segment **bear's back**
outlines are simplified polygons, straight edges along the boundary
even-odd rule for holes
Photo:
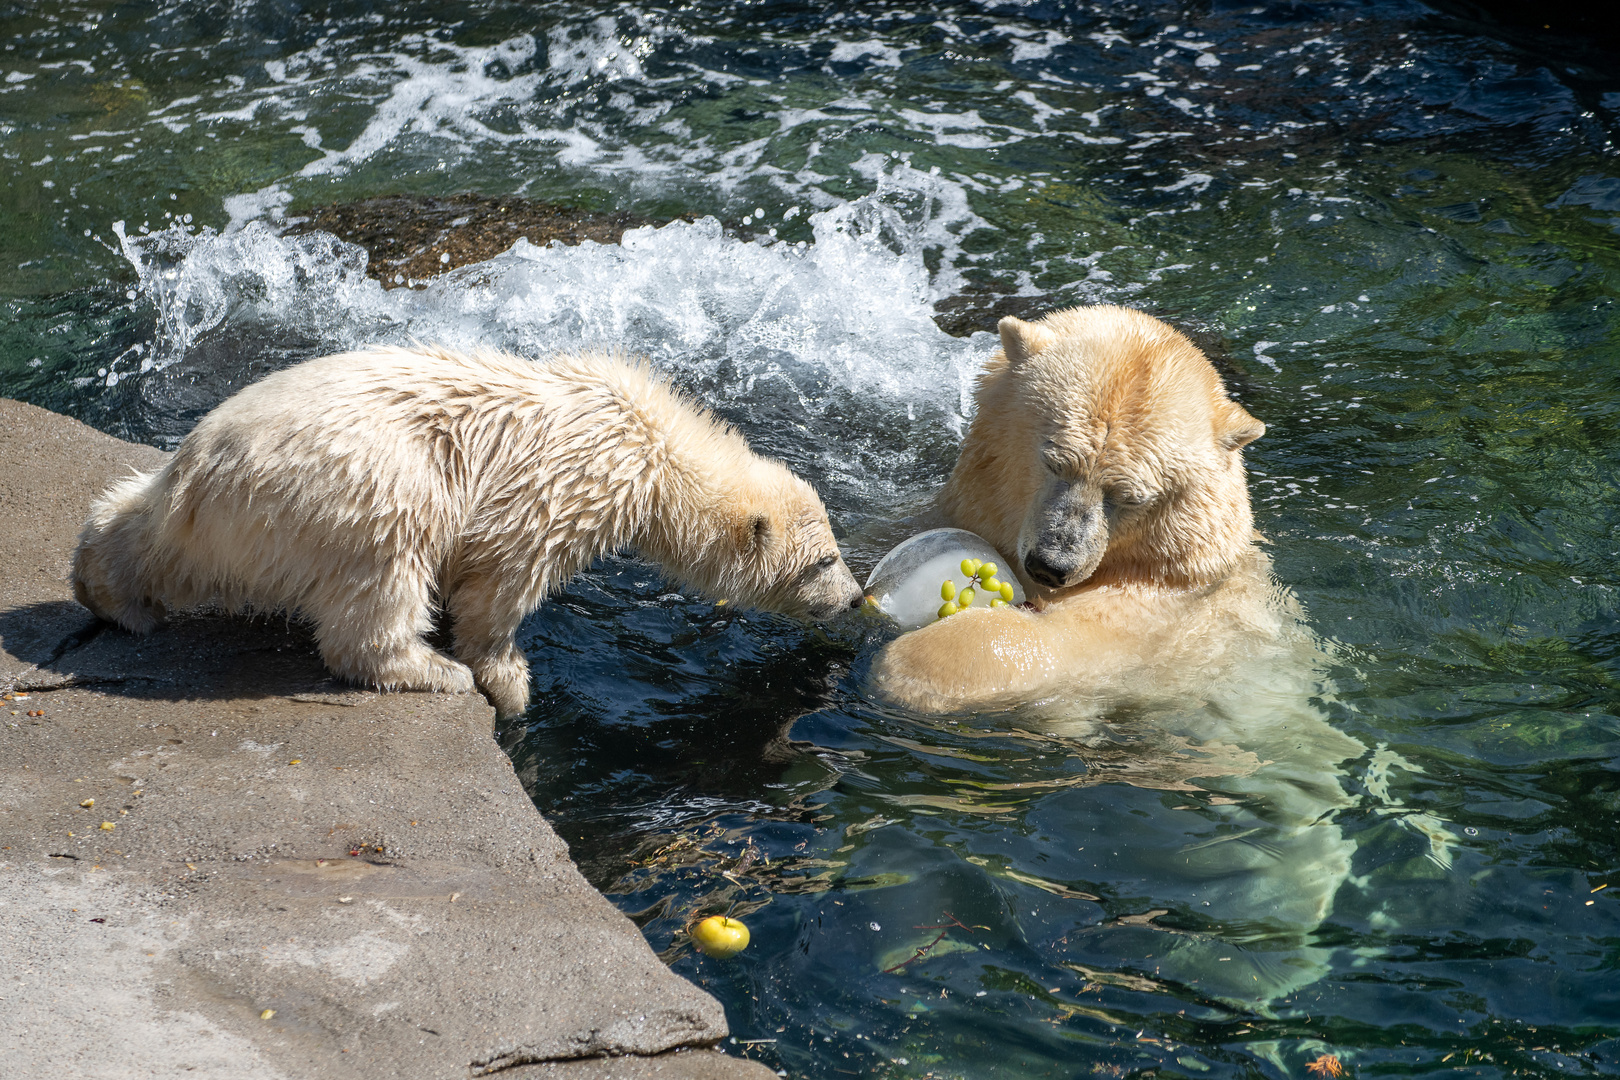
[[[186,437],[171,466],[170,519],[199,524],[223,519],[206,506],[224,499],[236,505],[238,519],[296,521],[339,538],[377,529],[400,528],[420,535],[453,536],[472,526],[514,528],[516,508],[583,520],[636,519],[677,454],[688,463],[681,471],[699,488],[714,486],[758,466],[741,435],[680,395],[645,366],[605,352],[561,355],[542,363],[494,352],[462,353],[442,348],[381,348],[318,358],[270,375],[222,403]]]

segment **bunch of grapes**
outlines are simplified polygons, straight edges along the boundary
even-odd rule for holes
[[[941,619],[972,606],[977,595],[975,586],[994,596],[989,603],[989,608],[1005,607],[1014,599],[1015,592],[1012,583],[998,581],[996,564],[970,558],[962,561],[960,568],[962,573],[968,580],[968,585],[958,590],[954,580],[948,579],[941,585],[941,596],[944,602],[937,613]]]

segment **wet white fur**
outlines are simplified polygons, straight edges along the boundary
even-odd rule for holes
[[[1331,698],[1324,645],[1312,634],[1297,598],[1273,579],[1270,560],[1257,545],[1240,449],[1266,429],[1228,397],[1215,368],[1186,338],[1159,320],[1126,308],[1099,306],[1054,313],[1033,323],[1002,319],[1003,351],[991,358],[980,381],[974,422],[941,501],[943,522],[985,536],[1021,574],[1036,516],[1058,482],[1110,492],[1122,506],[1109,518],[1106,548],[1086,581],[1062,590],[1024,581],[1040,612],[1011,609],[963,612],[897,639],[878,656],[871,670],[878,694],[925,713],[1017,706],[1029,727],[1067,739],[1132,749],[1132,768],[1119,778],[1170,774],[1223,798],[1188,812],[1187,829],[1209,836],[1156,869],[1176,884],[1196,883],[1201,913],[1223,929],[1213,935],[1185,934],[1146,944],[1141,966],[1218,998],[1252,1004],[1284,997],[1327,973],[1331,951],[1315,939],[1350,873],[1355,846],[1336,818],[1357,803],[1342,786],[1346,763],[1366,758],[1369,748],[1332,726],[1315,701]],[[1388,767],[1412,768],[1380,749],[1367,773],[1376,813],[1393,813],[1426,837],[1435,863],[1449,865],[1449,838],[1440,822],[1389,799]]]
[[[827,617],[860,597],[814,490],[778,462],[756,456],[739,434],[682,397],[642,365],[604,354],[560,356],[543,365],[502,354],[389,348],[324,357],[279,372],[233,396],[204,418],[163,468],[118,482],[94,504],[74,558],[73,579],[78,600],[102,617],[137,633],[152,630],[170,610],[218,601],[226,607],[297,611],[314,623],[322,659],[339,676],[385,689],[484,690],[502,714],[520,712],[528,700],[528,668],[512,638],[522,618],[594,558],[632,546],[684,584],[735,602],[808,617]],[[423,642],[440,605],[452,620],[454,660]]]

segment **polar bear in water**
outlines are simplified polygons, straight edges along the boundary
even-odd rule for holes
[[[875,660],[871,680],[878,696],[927,714],[1016,707],[1039,716],[1048,734],[1102,746],[1123,738],[1152,773],[1154,760],[1208,794],[1158,851],[1120,850],[1118,865],[1147,878],[1150,894],[1179,904],[1201,931],[1154,935],[1138,923],[1118,929],[1118,959],[1226,1000],[1268,1001],[1313,981],[1325,971],[1328,953],[1311,942],[1349,873],[1353,846],[1334,816],[1355,803],[1340,782],[1347,765],[1369,749],[1331,726],[1316,707],[1323,655],[1294,596],[1276,583],[1254,530],[1241,450],[1266,428],[1229,397],[1215,368],[1187,338],[1157,319],[1127,308],[1100,306],[1057,312],[1035,322],[1001,320],[1002,349],[991,357],[978,383],[976,413],[939,505],[944,524],[975,532],[997,548],[1033,602],[1024,608],[966,610],[890,642]],[[1437,828],[1432,834],[1437,859],[1446,852]]]

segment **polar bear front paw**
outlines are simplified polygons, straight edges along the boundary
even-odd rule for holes
[[[420,688],[453,693],[476,693],[476,681],[472,671],[465,665],[432,649],[427,649],[429,671],[425,684]]]
[[[469,659],[479,689],[488,697],[500,716],[505,717],[520,714],[527,708],[529,697],[529,668],[526,660],[515,649],[502,656],[491,659]]]

